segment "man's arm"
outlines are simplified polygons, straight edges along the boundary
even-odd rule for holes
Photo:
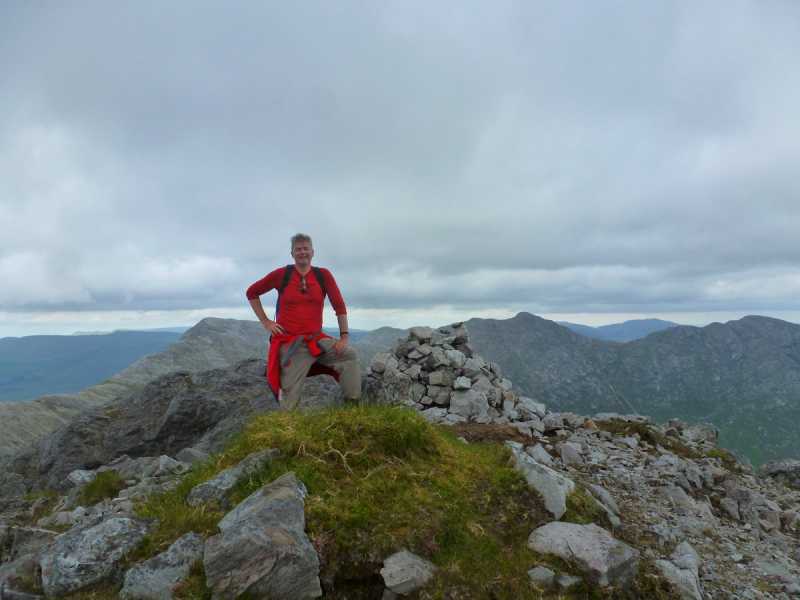
[[[264,328],[271,334],[276,335],[286,334],[283,327],[268,318],[264,310],[260,299],[260,295],[277,288],[282,277],[284,269],[280,268],[273,271],[260,280],[252,284],[246,291],[246,296],[254,312]]]
[[[270,334],[277,335],[285,334],[283,327],[276,322],[269,319],[264,311],[263,306],[260,300],[260,297],[256,297],[249,300],[249,302],[255,314],[263,326]]]

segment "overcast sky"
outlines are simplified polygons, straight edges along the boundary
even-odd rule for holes
[[[0,336],[190,324],[207,315],[252,318],[243,290],[273,268],[290,262],[289,237],[299,230],[313,235],[317,264],[333,269],[348,305],[352,326],[435,324],[473,316],[505,318],[521,311],[593,324],[651,315],[697,325],[757,313],[800,322],[800,2],[780,1],[657,2],[307,2],[37,2],[5,0],[0,12]],[[263,297],[271,315],[274,296]]]

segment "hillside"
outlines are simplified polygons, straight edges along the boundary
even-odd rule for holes
[[[700,600],[707,598],[783,600],[800,592],[800,490],[794,489],[800,464],[787,461],[758,475],[719,447],[713,427],[673,421],[659,427],[640,416],[607,414],[590,417],[553,411],[514,392],[517,386],[473,351],[465,328],[456,325],[435,330],[419,326],[374,359],[364,379],[365,406],[344,408],[332,389],[308,401],[315,411],[280,412],[261,379],[264,361],[250,360],[219,370],[159,376],[134,397],[114,400],[47,436],[30,452],[0,463],[0,591],[9,598],[122,599],[141,598],[363,599],[648,600]]]
[[[720,428],[722,444],[757,462],[800,455],[800,439],[795,435],[800,416],[800,326],[776,319],[753,316],[723,324],[715,323],[705,327],[676,326],[624,344],[588,339],[554,323],[526,313],[521,313],[512,319],[502,321],[475,319],[466,322],[475,348],[501,365],[523,393],[564,410],[587,413],[601,411],[635,412],[664,420],[672,417],[707,420]]]
[[[81,412],[136,392],[161,375],[179,371],[192,373],[227,366],[248,358],[263,356],[266,345],[266,334],[257,322],[212,318],[206,318],[182,335],[177,342],[160,352],[140,358],[113,376],[74,395],[47,395],[32,401],[0,404],[0,456],[10,454],[34,442],[57,427],[64,424]],[[97,338],[111,339],[112,335]]]

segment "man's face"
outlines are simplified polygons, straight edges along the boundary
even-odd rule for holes
[[[310,242],[306,241],[298,241],[293,247],[291,254],[294,259],[297,266],[306,266],[310,264],[314,254],[313,248]]]

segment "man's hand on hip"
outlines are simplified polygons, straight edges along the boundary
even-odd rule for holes
[[[263,323],[264,328],[272,335],[276,335],[277,336],[286,334],[285,329],[279,324],[275,321],[269,320],[265,323]]]
[[[336,341],[332,347],[334,351],[337,355],[342,353],[348,346],[348,342],[347,337],[343,337]]]

